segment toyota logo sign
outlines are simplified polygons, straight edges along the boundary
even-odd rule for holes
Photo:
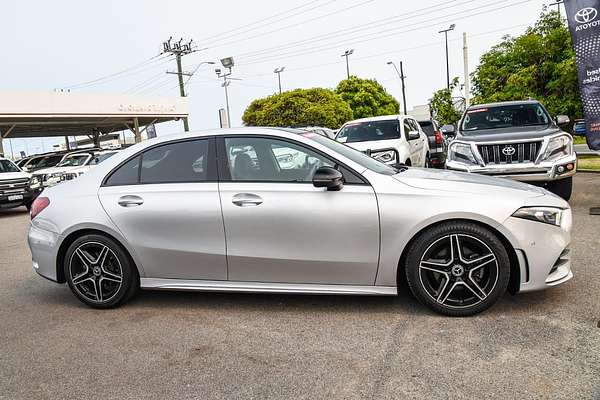
[[[502,153],[506,156],[511,156],[515,154],[516,150],[513,146],[506,146],[502,149]]]
[[[575,19],[578,23],[583,24],[588,23],[595,20],[597,17],[598,13],[596,9],[592,7],[587,7],[578,11],[575,15]]]

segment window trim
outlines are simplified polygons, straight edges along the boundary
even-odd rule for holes
[[[362,175],[346,164],[334,158],[330,155],[316,148],[295,140],[280,136],[260,135],[236,134],[234,135],[222,135],[216,137],[217,167],[219,182],[228,183],[266,183],[289,184],[308,184],[312,185],[312,182],[283,181],[263,180],[249,180],[241,181],[232,179],[229,167],[229,161],[225,144],[225,139],[230,138],[255,138],[277,140],[290,143],[313,152],[331,161],[334,165],[338,165],[344,168],[354,175],[357,179],[362,181],[362,183],[344,183],[344,185],[371,186],[370,182]]]
[[[119,163],[106,174],[101,183],[100,187],[108,187],[131,186],[165,184],[185,184],[194,183],[198,184],[207,183],[214,183],[218,182],[218,168],[216,155],[215,136],[207,136],[205,137],[197,137],[173,140],[164,142],[161,142],[143,149]],[[143,153],[163,146],[185,142],[196,141],[199,140],[208,140],[207,179],[202,181],[166,181],[147,183],[141,183],[141,172],[143,157]],[[108,184],[107,182],[118,169],[130,161],[135,158],[139,158],[139,161],[137,177],[137,182],[125,184]]]

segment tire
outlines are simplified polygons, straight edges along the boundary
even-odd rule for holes
[[[139,291],[139,276],[136,268],[131,261],[129,256],[120,244],[108,237],[96,233],[79,237],[68,247],[63,263],[64,275],[73,294],[83,303],[93,308],[103,309],[114,308],[119,306],[131,298]]]
[[[548,190],[564,199],[564,200],[569,201],[571,197],[572,193],[573,183],[573,177],[570,177],[556,181],[548,182],[547,186]]]
[[[411,244],[406,257],[406,280],[411,291],[420,302],[436,312],[447,316],[458,317],[470,316],[481,312],[492,306],[506,292],[510,276],[510,262],[506,249],[496,235],[489,230],[474,223],[457,221],[440,224],[425,231]]]
[[[431,163],[429,154],[428,152],[425,158],[424,167],[425,168],[432,168],[431,165]]]

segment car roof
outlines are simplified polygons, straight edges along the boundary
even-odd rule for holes
[[[510,101],[500,102],[488,103],[473,105],[468,108],[470,110],[484,108],[489,108],[501,106],[522,105],[531,105],[540,104],[540,102],[536,100],[522,100],[520,101]]]

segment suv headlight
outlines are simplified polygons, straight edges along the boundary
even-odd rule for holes
[[[566,135],[561,135],[550,139],[542,160],[549,161],[553,161],[572,154],[573,150],[572,140],[570,136]]]
[[[385,151],[371,152],[371,157],[383,163],[397,162],[396,161],[396,152],[393,150],[389,150]]]
[[[39,188],[41,184],[41,180],[39,176],[32,176],[29,182],[29,188],[31,189],[35,189]]]
[[[562,221],[563,209],[552,207],[523,207],[516,211],[512,216],[517,218],[521,218],[553,225],[560,226]]]
[[[452,161],[456,161],[461,162],[467,164],[472,164],[477,165],[478,163],[473,152],[470,144],[457,142],[453,142],[450,146],[448,150],[448,159]]]

